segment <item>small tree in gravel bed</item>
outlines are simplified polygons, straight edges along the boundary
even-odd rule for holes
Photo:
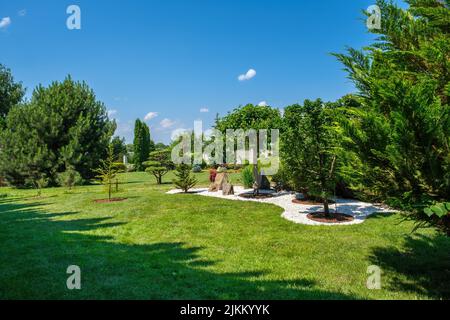
[[[193,176],[191,174],[191,167],[185,164],[181,164],[176,168],[176,172],[175,174],[177,178],[173,181],[175,185],[186,193],[198,183],[197,179]]]

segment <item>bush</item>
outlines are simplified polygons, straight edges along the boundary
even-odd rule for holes
[[[276,185],[275,189],[280,190],[291,190],[293,189],[289,181],[290,179],[288,173],[284,167],[280,166],[279,170],[278,170],[277,174],[273,175],[272,178],[272,182],[276,184]]]
[[[198,173],[202,172],[202,166],[200,165],[195,165],[192,170],[194,173]]]
[[[113,165],[115,170],[117,170],[117,172],[122,173],[127,172],[127,165],[123,164],[125,163],[119,162],[115,162]]]
[[[71,189],[75,186],[80,185],[84,182],[81,176],[77,171],[72,168],[74,167],[69,167],[65,172],[61,173],[58,174],[57,179],[59,185],[63,187],[68,187],[66,188]]]
[[[241,173],[242,181],[245,188],[252,188],[255,181],[254,178],[253,174],[253,170],[252,166],[248,166],[244,168]]]

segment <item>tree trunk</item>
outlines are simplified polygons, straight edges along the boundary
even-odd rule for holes
[[[108,200],[111,201],[112,185],[111,181],[109,182],[108,195]]]
[[[325,198],[323,201],[324,206],[324,210],[325,214],[327,217],[331,217],[329,208],[329,204],[328,199]]]

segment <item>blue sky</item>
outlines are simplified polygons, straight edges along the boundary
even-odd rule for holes
[[[118,134],[131,141],[134,119],[146,117],[154,140],[168,142],[172,131],[178,128],[192,128],[194,120],[203,120],[206,126],[212,123],[217,113],[223,115],[238,106],[250,103],[257,104],[264,101],[274,107],[281,108],[308,98],[336,99],[347,93],[354,91],[341,66],[329,53],[343,51],[346,46],[361,47],[368,44],[373,37],[367,32],[361,11],[374,4],[374,0],[343,1],[339,0],[308,1],[304,0],[287,1],[279,0],[131,0],[127,1],[103,0],[66,1],[59,0],[0,1],[0,47],[0,62],[13,70],[13,75],[28,88],[27,96],[31,95],[32,89],[39,84],[47,85],[54,80],[62,80],[69,73],[75,80],[85,80],[95,91],[99,100],[105,103],[111,114],[118,122]],[[82,30],[68,30],[66,9],[73,3],[81,8]],[[249,77],[238,77],[247,73],[252,68],[257,74],[248,73]]]

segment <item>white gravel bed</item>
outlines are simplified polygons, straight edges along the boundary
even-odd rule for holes
[[[314,205],[294,204],[292,201],[295,196],[291,193],[285,192],[279,193],[271,192],[275,197],[264,199],[248,199],[237,196],[243,193],[253,192],[253,189],[245,189],[239,186],[234,186],[235,195],[223,196],[222,191],[216,192],[209,192],[207,188],[191,189],[190,193],[197,195],[219,198],[238,201],[249,201],[274,204],[284,209],[282,217],[292,222],[299,224],[319,226],[338,226],[353,225],[363,223],[367,217],[375,213],[382,213],[393,212],[393,210],[387,209],[380,206],[355,200],[341,199],[337,199],[338,212],[353,216],[354,220],[350,222],[336,223],[326,223],[314,221],[307,218],[307,214],[311,213],[323,211],[323,206],[319,205]],[[168,191],[167,194],[178,194],[183,192],[179,189]],[[333,212],[335,209],[335,203],[329,207]]]

